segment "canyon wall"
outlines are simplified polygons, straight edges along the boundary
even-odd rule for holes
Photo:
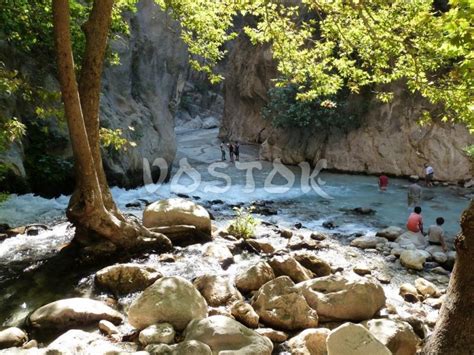
[[[421,175],[424,163],[429,163],[434,167],[436,179],[453,181],[469,179],[472,175],[472,161],[466,155],[463,148],[474,143],[473,137],[463,125],[437,123],[421,126],[416,122],[423,108],[427,108],[424,101],[406,92],[402,84],[395,84],[391,87],[395,94],[392,102],[384,104],[374,99],[368,99],[368,108],[362,118],[360,127],[346,132],[336,128],[323,129],[315,127],[293,128],[276,128],[261,115],[262,108],[268,101],[267,92],[272,86],[271,80],[276,76],[275,66],[268,47],[252,47],[247,39],[240,37],[230,55],[225,85],[225,104],[223,122],[220,133],[221,138],[261,144],[260,153],[261,158],[266,160],[281,159],[283,163],[292,164],[307,161],[314,164],[320,159],[327,159],[327,168],[345,172],[374,174],[383,173],[399,176]]]

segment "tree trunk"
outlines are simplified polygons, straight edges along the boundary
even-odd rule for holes
[[[133,249],[147,246],[163,249],[171,248],[171,242],[163,234],[153,233],[133,220],[125,218],[115,206],[108,187],[102,165],[99,142],[99,105],[101,76],[110,22],[113,0],[96,0],[85,28],[87,42],[84,57],[80,87],[78,87],[75,73],[70,32],[70,13],[68,0],[53,0],[53,20],[58,66],[59,79],[72,146],[76,173],[76,187],[68,206],[67,215],[76,228],[76,240],[81,244],[99,244],[106,240],[112,243],[114,248],[123,249]]]
[[[423,350],[423,354],[474,354],[474,201],[471,200],[469,208],[465,210],[461,218],[461,232],[456,238],[455,243],[457,256],[447,291],[445,300],[441,309],[439,318],[433,333],[429,338]]]

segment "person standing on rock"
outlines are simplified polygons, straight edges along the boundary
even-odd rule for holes
[[[422,209],[418,206],[416,206],[413,211],[410,215],[408,219],[407,224],[406,226],[409,231],[415,233],[420,233],[424,236],[423,225],[423,220],[421,214]]]
[[[234,149],[235,157],[236,161],[239,161],[240,147],[240,145],[238,141],[236,141],[235,144]]]
[[[441,246],[444,252],[448,251],[448,249],[444,239],[445,233],[442,227],[441,227],[444,223],[444,218],[440,217],[439,216],[436,220],[436,225],[431,225],[428,230],[428,242],[430,245]]]
[[[434,176],[434,170],[432,166],[426,163],[424,164],[425,180],[425,185],[428,187],[432,187],[433,185],[432,181]]]
[[[388,187],[389,181],[388,177],[384,174],[382,174],[379,178],[379,187],[380,191],[386,191]]]
[[[223,142],[222,141],[220,145],[221,155],[221,160],[224,161],[226,160],[225,146]]]
[[[413,183],[408,186],[408,191],[407,195],[408,199],[408,206],[409,208],[420,205],[422,193],[422,189],[420,185],[415,180]]]
[[[229,142],[228,144],[230,160],[233,164],[234,161],[234,150],[235,148],[232,142]]]

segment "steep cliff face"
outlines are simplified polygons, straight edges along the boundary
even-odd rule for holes
[[[169,164],[173,161],[176,151],[173,111],[179,99],[185,83],[188,70],[187,52],[186,47],[179,37],[179,30],[177,24],[156,6],[152,0],[143,0],[139,2],[137,11],[130,20],[131,38],[115,41],[112,46],[120,55],[120,65],[108,67],[104,72],[103,85],[103,94],[101,98],[101,122],[103,126],[115,129],[120,127],[128,140],[137,143],[136,147],[118,152],[109,151],[104,154],[104,164],[111,184],[129,187],[143,184],[143,159],[148,160],[152,164],[155,158],[164,158]]]
[[[104,70],[100,110],[101,126],[113,129],[121,129],[125,138],[137,145],[126,150],[116,151],[110,147],[103,150],[103,161],[110,184],[128,187],[143,185],[143,161],[147,160],[151,165],[156,158],[164,158],[170,166],[175,156],[176,148],[174,128],[174,111],[177,106],[189,72],[188,53],[185,44],[180,40],[178,24],[168,16],[151,0],[140,0],[137,5],[137,11],[130,16],[130,34],[112,42],[110,47],[120,55],[120,65],[107,66]],[[28,129],[25,138],[0,155],[0,164],[5,163],[10,169],[9,180],[22,180],[21,190],[17,185],[9,184],[8,190],[22,193],[28,190],[48,196],[63,193],[72,193],[73,182],[70,176],[60,184],[51,182],[49,170],[44,168],[38,159],[48,154],[59,161],[69,161],[69,176],[72,171],[72,156],[66,125],[58,125],[56,119],[40,120],[33,116],[34,107],[22,108],[21,100],[12,95],[8,103],[1,103],[1,113],[9,117],[19,117],[22,122],[39,122],[49,133],[41,138],[47,146],[43,151],[33,144],[32,130]],[[14,48],[9,48],[0,41],[0,60],[13,69],[34,75],[43,87],[58,91],[58,83],[51,72],[44,73],[42,66],[35,58],[15,59]],[[37,178],[38,171],[28,171],[28,160],[45,176],[42,180]],[[59,175],[55,164],[49,164],[50,170]],[[33,149],[39,157],[30,157],[28,151]],[[155,179],[160,172],[152,171]],[[54,152],[50,149],[54,144]]]
[[[225,87],[225,108],[221,136],[243,141],[261,143],[260,156],[266,160],[281,159],[283,163],[292,164],[307,161],[314,164],[320,159],[326,159],[329,169],[349,172],[375,174],[383,172],[399,176],[422,175],[423,164],[429,162],[434,167],[437,179],[454,181],[469,179],[472,175],[472,163],[462,149],[474,142],[473,138],[464,126],[435,123],[422,127],[416,121],[423,107],[423,101],[407,94],[400,85],[394,85],[395,97],[390,104],[382,104],[373,99],[369,104],[369,109],[362,119],[362,126],[347,133],[335,128],[324,130],[312,127],[279,129],[272,127],[270,122],[262,118],[261,110],[267,101],[266,91],[271,85],[271,79],[275,77],[275,67],[268,49],[260,47],[252,47],[247,40],[240,38],[235,46],[231,55]]]

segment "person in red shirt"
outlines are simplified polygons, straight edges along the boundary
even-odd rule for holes
[[[389,181],[388,177],[386,175],[382,174],[379,178],[379,189],[382,191],[386,191],[388,187]]]
[[[414,208],[414,212],[411,213],[408,219],[407,224],[406,226],[409,231],[416,233],[420,232],[424,235],[423,226],[423,220],[421,214],[421,207],[418,206]]]

